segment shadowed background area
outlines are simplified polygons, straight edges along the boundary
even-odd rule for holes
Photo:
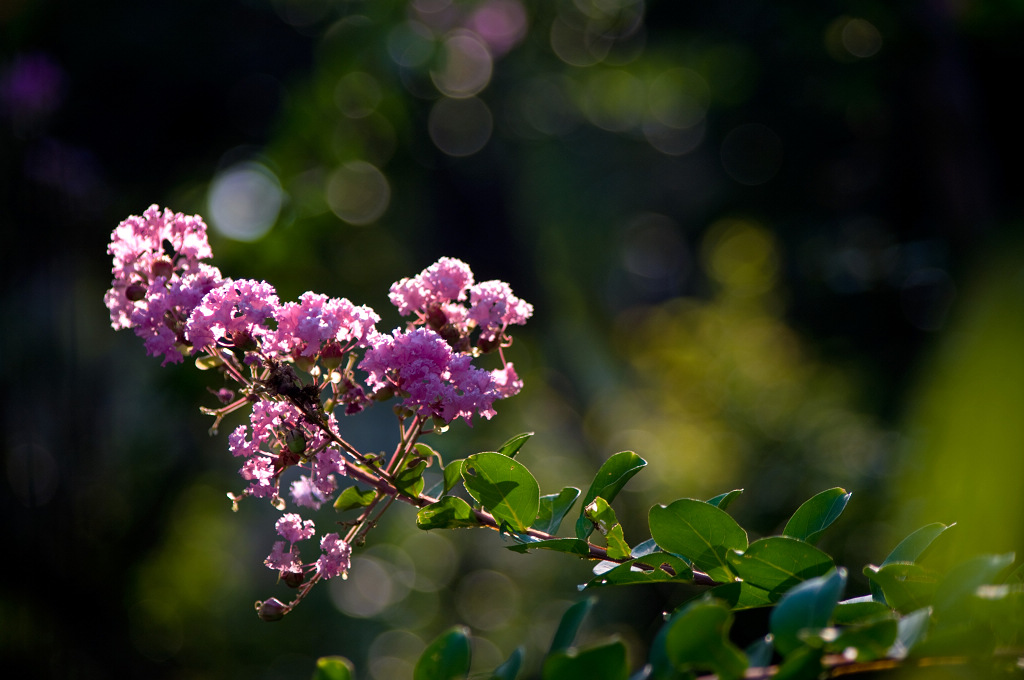
[[[350,580],[326,585],[280,624],[260,623],[251,603],[288,592],[261,563],[274,542],[272,509],[248,502],[234,515],[224,494],[242,488],[224,433],[210,438],[198,405],[213,403],[208,376],[186,364],[161,369],[132,334],[112,331],[101,298],[110,281],[109,236],[119,221],[155,203],[208,220],[215,263],[229,277],[265,279],[288,301],[309,289],[375,307],[386,331],[400,322],[387,300],[388,285],[448,255],[470,262],[478,280],[503,279],[537,310],[508,353],[527,386],[491,420],[459,425],[430,442],[447,460],[492,448],[519,431],[537,432],[520,455],[547,493],[588,483],[602,460],[631,449],[651,462],[615,502],[631,545],[644,541],[650,505],[744,488],[729,511],[756,536],[776,532],[802,500],[831,486],[853,491],[852,504],[821,545],[851,570],[851,589],[867,590],[859,566],[882,559],[897,540],[927,521],[959,523],[931,559],[946,564],[975,551],[1024,551],[1024,275],[1022,135],[1014,75],[1024,66],[1024,6],[1008,0],[954,2],[678,3],[665,0],[222,0],[218,2],[9,0],[0,7],[0,184],[3,428],[0,504],[6,520],[7,577],[0,587],[0,660],[31,677],[306,678],[317,655],[346,654],[366,679],[406,679],[424,643],[455,622],[472,627],[476,670],[488,670],[524,643],[532,673],[590,567],[564,555],[513,555],[493,533],[416,531],[410,509],[396,508],[355,558]],[[664,611],[689,595],[675,588],[644,586],[602,592],[587,635],[623,634],[638,665]],[[387,409],[342,422],[351,441],[370,450],[393,448],[397,432]],[[335,519],[327,507],[313,517],[324,527]]]

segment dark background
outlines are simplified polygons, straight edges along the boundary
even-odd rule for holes
[[[377,532],[350,582],[318,593],[280,624],[264,625],[248,609],[254,600],[282,594],[260,562],[272,543],[272,512],[252,504],[233,516],[223,495],[240,487],[224,436],[207,437],[205,376],[184,365],[161,369],[129,332],[112,332],[101,300],[110,278],[105,248],[116,223],[154,203],[208,218],[216,263],[227,276],[266,279],[288,300],[309,289],[371,305],[394,327],[386,287],[448,254],[468,261],[480,279],[503,278],[537,310],[510,353],[528,387],[491,421],[456,427],[433,444],[448,458],[492,448],[519,430],[538,432],[521,457],[549,493],[566,484],[585,486],[604,457],[631,448],[652,462],[617,503],[631,544],[642,541],[650,504],[746,488],[730,511],[756,536],[771,533],[809,495],[835,485],[855,492],[848,512],[821,546],[852,568],[851,588],[864,590],[858,571],[921,523],[959,521],[956,537],[936,560],[953,560],[972,550],[1020,550],[1024,310],[1020,82],[1024,9],[1015,2],[733,2],[601,1],[357,2],[337,0],[103,1],[8,0],[0,8],[0,181],[3,431],[6,578],[0,589],[0,650],[3,666],[39,677],[307,677],[317,656],[336,653],[354,658],[365,678],[403,677],[422,645],[450,624],[465,623],[480,635],[477,670],[487,670],[523,642],[535,670],[556,621],[590,571],[566,557],[506,555],[497,537],[459,533],[421,540],[402,508]],[[661,612],[685,597],[671,588],[601,593],[590,635],[623,634],[638,666]],[[231,239],[212,218],[212,186],[240,168],[258,174],[279,200],[261,238]],[[490,78],[466,90],[446,83],[445,40],[459,34],[479,46],[486,9],[520,31],[493,49]],[[388,187],[386,208],[354,217],[342,206],[347,179],[371,166]],[[471,149],[471,125],[456,114],[482,102],[493,124],[485,145],[463,156],[436,131]],[[368,449],[394,445],[388,415],[368,415],[351,432]],[[369,589],[371,604],[353,604],[344,586]],[[757,621],[743,618],[737,634],[749,637]]]

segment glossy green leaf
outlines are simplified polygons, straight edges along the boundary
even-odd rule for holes
[[[429,460],[435,460],[438,462],[439,466],[443,464],[442,457],[437,451],[427,444],[422,442],[417,442],[414,447],[419,457]]]
[[[865,567],[863,573],[875,588],[881,591],[882,595],[881,601],[901,612],[909,612],[930,605],[936,588],[937,580],[935,574],[919,565],[910,563],[893,563],[880,567],[869,565]]]
[[[630,549],[624,538],[623,530],[617,519],[615,512],[601,496],[591,502],[584,510],[584,517],[591,521],[598,530],[605,538],[608,557],[613,560],[625,559],[630,556]]]
[[[498,452],[513,459],[523,446],[534,434],[534,432],[526,432],[514,436],[499,447]]]
[[[589,597],[570,606],[561,618],[550,648],[549,653],[561,652],[570,648],[584,620],[596,602],[593,597]]]
[[[397,489],[404,494],[414,497],[418,497],[424,487],[423,473],[427,466],[427,460],[420,460],[412,465],[408,465],[393,478],[394,484]]]
[[[742,581],[737,581],[713,587],[708,591],[708,595],[712,596],[725,602],[733,610],[741,610],[771,606],[774,602],[768,591]]]
[[[870,596],[843,601],[839,603],[833,613],[833,620],[836,625],[855,625],[882,618],[892,615],[889,607],[883,603],[873,600]]]
[[[885,559],[880,566],[898,562],[915,562],[919,561],[937,538],[948,529],[952,528],[955,524],[946,525],[939,523],[933,523],[924,526],[913,532],[900,542]]]
[[[754,542],[743,552],[729,552],[728,558],[736,573],[746,582],[768,591],[771,598],[776,601],[787,591],[798,583],[826,573],[835,566],[830,557],[810,544],[797,539],[780,536],[761,539]]]
[[[706,501],[706,502],[723,510],[726,510],[731,503],[743,493],[744,489],[737,489],[718,495]]]
[[[825,575],[802,582],[787,592],[773,609],[769,620],[771,632],[774,636],[776,648],[785,656],[790,654],[801,646],[799,635],[805,629],[819,629],[827,626],[832,613],[840,599],[846,583],[847,573],[844,568],[838,568]]]
[[[333,504],[334,508],[339,511],[344,511],[367,506],[372,502],[376,494],[374,489],[361,490],[355,486],[350,486],[343,490]]]
[[[747,660],[742,651],[730,642],[728,635],[733,618],[729,609],[713,599],[703,599],[689,604],[673,616],[666,625],[668,629],[664,639],[665,652],[669,660],[676,669],[682,671],[714,671],[720,680],[734,680],[742,677],[747,667]]]
[[[572,679],[601,680],[627,680],[628,674],[626,647],[622,640],[614,639],[611,642],[580,650],[574,648],[550,654],[544,661],[542,676],[543,680],[565,680]]]
[[[525,532],[538,515],[540,493],[537,481],[525,466],[506,456],[495,452],[484,452],[468,456],[462,466],[463,481],[468,493],[500,522],[506,522],[514,531]]]
[[[937,621],[944,622],[949,619],[956,619],[963,616],[968,602],[980,586],[998,583],[998,577],[1015,561],[1013,552],[999,555],[994,554],[977,556],[952,568],[937,585],[933,599],[934,616]]]
[[[417,662],[413,674],[413,680],[449,680],[467,677],[470,669],[471,656],[469,630],[462,626],[456,626],[441,634],[428,645]]]
[[[319,657],[316,663],[316,667],[311,680],[354,680],[356,677],[354,666],[347,658],[339,656]]]
[[[652,536],[659,546],[667,552],[687,557],[697,567],[717,581],[726,582],[734,580],[736,576],[727,556],[733,550],[744,551],[748,546],[746,532],[726,513],[717,507],[701,501],[690,499],[680,499],[667,506],[653,506],[649,514],[649,522]]]
[[[515,680],[518,675],[525,657],[525,651],[523,647],[519,646],[513,652],[508,659],[496,668],[489,677],[488,680]]]
[[[506,546],[511,551],[525,554],[529,551],[535,549],[543,549],[572,554],[582,557],[590,557],[590,547],[587,542],[579,539],[569,538],[558,538],[554,539],[529,541],[512,545]]]
[[[598,497],[604,498],[610,505],[625,484],[648,463],[634,452],[626,451],[614,454],[602,465],[591,484],[582,502],[584,508]],[[577,538],[586,539],[593,530],[593,525],[583,516],[582,510],[576,525],[576,532]]]
[[[562,521],[580,495],[582,490],[573,487],[565,487],[557,494],[540,496],[538,516],[531,528],[550,534],[556,534]]]
[[[631,560],[617,565],[599,574],[593,579],[584,585],[584,589],[601,586],[643,584],[666,582],[691,583],[693,578],[692,569],[680,558],[664,553],[659,553],[654,555]],[[650,559],[655,556],[659,559]]]
[[[462,471],[463,459],[459,459],[451,462],[443,468],[443,495],[447,495],[456,485],[462,481]]]
[[[635,558],[651,554],[657,552],[662,552],[654,539],[652,538],[642,542],[633,547],[631,551],[631,556]]]
[[[822,492],[814,496],[799,507],[787,524],[783,532],[785,536],[796,538],[811,543],[815,543],[826,528],[834,522],[843,512],[851,496],[844,488],[834,488]]]
[[[480,526],[473,510],[465,500],[454,496],[445,496],[438,501],[422,508],[418,511],[416,521],[417,527],[424,530],[441,529],[450,529],[476,527]]]

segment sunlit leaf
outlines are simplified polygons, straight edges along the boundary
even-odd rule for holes
[[[935,619],[942,622],[963,616],[966,604],[980,586],[997,583],[999,575],[1007,569],[1014,561],[1014,553],[998,554],[977,556],[952,568],[937,585],[934,596],[933,605]]]
[[[830,557],[810,544],[797,539],[780,536],[761,539],[754,542],[743,552],[729,552],[728,559],[736,572],[745,582],[768,591],[772,600],[777,600],[785,592],[800,582],[826,573],[835,566]]]
[[[902,562],[907,563],[912,563],[920,560],[938,537],[948,529],[952,528],[955,524],[946,525],[939,523],[933,523],[924,526],[911,533],[896,546],[879,566],[883,567],[889,564]],[[870,586],[872,595],[878,601],[885,603],[885,599],[877,583],[871,582]]]
[[[865,567],[863,573],[875,587],[882,592],[882,600],[889,606],[901,612],[908,612],[930,605],[937,585],[937,577],[933,572],[913,563],[892,563],[880,568],[870,564]]]
[[[691,499],[680,499],[667,506],[655,506],[650,509],[649,518],[651,535],[660,547],[667,552],[685,556],[697,567],[717,581],[726,582],[734,580],[736,576],[727,556],[731,550],[744,551],[748,546],[746,532],[724,511],[705,502]]]
[[[347,658],[339,656],[319,657],[316,663],[316,667],[311,680],[354,680],[356,676],[354,666]]]
[[[622,640],[614,639],[606,643],[580,650],[574,648],[552,653],[544,660],[542,680],[567,680],[576,678],[590,680],[627,680],[628,674],[626,647]]]
[[[561,523],[565,516],[569,512],[582,491],[574,487],[565,487],[557,494],[540,496],[538,516],[532,527],[537,530],[545,533],[554,534],[558,532]]]
[[[587,588],[614,585],[644,584],[666,582],[691,583],[693,578],[693,571],[682,559],[666,553],[655,553],[654,555],[627,561],[601,573],[583,586]]]
[[[732,610],[741,610],[771,606],[774,602],[768,591],[743,581],[737,581],[713,587],[708,592],[708,594],[727,603]]]
[[[408,466],[397,474],[393,479],[396,488],[401,492],[409,496],[418,497],[423,490],[424,484],[423,473],[427,466],[427,461],[420,460],[413,465]]]
[[[804,631],[800,636],[804,641],[813,646],[823,648],[827,653],[841,654],[846,658],[860,662],[867,662],[886,657],[891,647],[897,639],[898,629],[897,620],[891,614],[886,617],[848,627]]]
[[[743,493],[744,489],[737,489],[718,495],[706,501],[706,502],[723,510],[726,510],[731,503]]]
[[[846,583],[847,574],[845,568],[839,568],[826,575],[804,581],[785,593],[773,610],[770,616],[770,630],[774,637],[776,647],[782,655],[788,655],[801,646],[799,635],[803,629],[819,629],[827,626],[833,611],[840,599]]]
[[[456,485],[462,481],[462,471],[463,459],[459,459],[451,462],[443,468],[443,494],[447,495]]]
[[[833,620],[836,625],[854,625],[885,617],[891,614],[890,608],[882,602],[876,601],[869,596],[857,598],[851,600],[846,600],[839,603],[833,613]]]
[[[543,549],[572,554],[582,557],[590,557],[590,547],[587,542],[579,539],[571,538],[557,538],[553,539],[530,541],[507,546],[507,549],[524,554],[533,549]]]
[[[450,529],[476,527],[480,526],[474,512],[467,502],[460,498],[453,496],[446,496],[438,501],[422,508],[418,511],[416,521],[417,527],[424,530],[441,529]]]
[[[912,651],[918,642],[924,638],[930,623],[931,607],[912,612],[899,619],[897,638],[888,652],[889,656],[898,659],[903,659]]]
[[[668,629],[664,637],[665,653],[672,664],[678,671],[712,671],[722,680],[730,680],[742,677],[747,667],[747,659],[740,649],[731,643],[728,636],[733,617],[729,609],[713,599],[702,599],[687,605],[671,617],[666,625]]]
[[[785,536],[796,538],[814,544],[827,527],[833,523],[842,513],[852,495],[841,488],[834,488],[822,492],[814,496],[800,506],[788,522],[783,532]]]
[[[594,605],[595,600],[592,596],[571,605],[563,615],[552,641],[549,653],[554,653],[566,650],[571,646],[584,620]]]
[[[584,516],[593,523],[600,533],[605,537],[608,557],[613,560],[624,559],[630,556],[630,549],[624,538],[622,528],[618,521],[614,511],[603,498],[597,497],[584,510]]]
[[[428,645],[417,662],[413,674],[413,680],[449,680],[467,677],[470,669],[471,654],[468,628],[456,626],[443,633]]]
[[[534,432],[526,432],[514,436],[499,447],[498,452],[511,458],[515,457],[522,447],[534,434]]]
[[[342,491],[334,503],[334,508],[339,511],[344,511],[367,506],[372,502],[377,492],[373,489],[361,490],[355,486],[350,486]]]
[[[603,498],[610,504],[628,481],[647,464],[645,460],[633,452],[626,451],[614,454],[601,466],[590,486],[582,502],[584,508],[592,502],[597,496]],[[576,532],[577,538],[586,539],[593,530],[593,525],[583,516],[582,510],[576,525]]]
[[[468,493],[500,522],[506,522],[514,531],[523,532],[533,523],[538,514],[540,493],[537,481],[523,465],[513,459],[495,452],[485,452],[469,456],[462,465],[462,478]]]

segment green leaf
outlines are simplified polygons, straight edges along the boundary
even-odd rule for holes
[[[933,523],[924,526],[913,532],[900,542],[885,559],[880,566],[898,562],[916,562],[920,560],[937,537],[956,524],[947,525],[939,523]]]
[[[534,432],[526,432],[514,436],[499,447],[498,453],[513,458],[515,457],[522,447],[534,434]]]
[[[802,540],[812,544],[816,542],[825,529],[835,521],[843,512],[852,494],[848,493],[844,489],[836,487],[822,492],[814,496],[799,507],[787,524],[783,532],[784,535]]]
[[[376,494],[375,489],[368,489],[364,491],[355,486],[350,486],[340,493],[334,504],[334,508],[339,511],[345,511],[361,507],[366,507],[372,502]]]
[[[457,678],[466,678],[469,672],[471,658],[469,630],[462,626],[455,626],[442,634],[429,644],[417,662],[413,674],[413,680],[449,680]]]
[[[936,538],[956,524],[947,525],[939,523],[932,523],[917,529],[901,541],[889,554],[879,566],[883,567],[895,563],[912,563],[921,560]],[[870,584],[871,595],[878,601],[885,602],[885,598],[879,586],[873,580]]]
[[[937,579],[933,572],[913,563],[891,563],[882,567],[867,565],[863,572],[875,588],[881,592],[881,600],[894,609],[901,612],[908,612],[930,605],[935,592]]]
[[[827,628],[817,631],[808,631],[802,637],[809,645],[822,648],[828,653],[841,654],[846,658],[860,662],[867,662],[886,657],[890,649],[897,639],[898,629],[897,620],[890,614],[889,616],[864,623],[842,628]]]
[[[731,503],[743,493],[744,489],[736,489],[731,491],[718,495],[706,501],[706,502],[723,510],[726,510]]]
[[[523,647],[519,646],[513,652],[508,659],[496,668],[489,677],[488,680],[515,680],[519,672],[525,657],[525,651]]]
[[[631,557],[640,557],[658,552],[662,552],[654,539],[648,539],[633,547],[631,551]]]
[[[571,646],[585,618],[594,605],[595,600],[592,596],[571,605],[561,618],[548,653],[552,654],[566,650]]]
[[[664,639],[666,655],[676,669],[682,671],[714,671],[721,680],[732,680],[742,677],[747,667],[747,660],[742,651],[730,642],[728,635],[733,619],[731,611],[717,601],[703,599],[689,604],[672,617],[666,625],[668,629]]]
[[[649,514],[649,521],[652,537],[664,551],[687,557],[695,566],[704,571],[716,581],[725,582],[734,580],[736,575],[727,558],[728,553],[733,550],[744,551],[748,546],[746,533],[733,518],[719,508],[702,501],[690,499],[680,499],[667,506],[653,506]]]
[[[557,533],[562,521],[580,495],[582,490],[573,487],[565,487],[557,494],[540,496],[538,516],[531,528],[550,534]]]
[[[427,460],[420,460],[413,465],[408,465],[393,478],[395,487],[402,493],[414,497],[418,497],[424,487],[423,473],[427,466]]]
[[[592,502],[596,497],[602,497],[610,504],[628,481],[648,463],[634,452],[626,451],[614,454],[601,466],[584,497],[582,504],[584,508]],[[576,537],[585,540],[593,530],[593,527],[583,515],[582,509],[576,525]]]
[[[759,668],[769,666],[772,660],[774,652],[774,645],[770,634],[757,640],[748,646],[744,651],[748,659],[749,668]]]
[[[847,574],[845,568],[838,568],[825,575],[811,579],[799,584],[787,592],[773,609],[769,619],[770,629],[774,637],[776,647],[785,657],[801,647],[799,633],[806,629],[820,629],[827,626],[833,611],[839,601],[846,584]]]
[[[599,574],[582,587],[589,588],[601,586],[643,584],[666,582],[673,582],[692,583],[693,577],[692,569],[680,558],[666,553],[657,553],[653,555],[635,559],[617,565]]]
[[[584,516],[594,523],[600,533],[605,537],[608,557],[613,560],[625,559],[630,556],[630,548],[625,541],[622,528],[618,521],[615,513],[604,498],[598,497],[591,502],[584,510]]]
[[[835,566],[830,557],[810,544],[797,539],[780,536],[759,539],[753,543],[743,552],[732,552],[728,554],[728,559],[738,576],[746,582],[768,591],[771,598],[776,601],[787,591],[797,584],[810,578],[823,575]]]
[[[462,481],[462,473],[463,459],[459,459],[451,462],[443,468],[443,495],[447,495],[458,483]]]
[[[446,496],[436,502],[426,506],[418,511],[416,521],[417,527],[423,530],[440,529],[450,529],[474,527],[480,526],[472,509],[467,502],[460,498],[453,496]]]
[[[414,446],[418,456],[425,459],[430,460],[436,459],[439,465],[440,466],[444,464],[441,456],[437,451],[427,444],[422,442],[417,442]]]
[[[707,594],[725,602],[733,610],[741,610],[771,606],[774,602],[768,591],[758,587],[742,581],[736,581],[711,588]]]
[[[587,542],[579,539],[569,538],[558,538],[554,539],[529,541],[508,546],[505,546],[511,551],[525,554],[529,551],[535,549],[544,549],[573,554],[582,557],[590,557],[590,548]]]
[[[933,599],[934,615],[937,622],[945,622],[949,620],[955,620],[964,616],[965,606],[978,588],[983,585],[997,583],[997,577],[1014,562],[1013,552],[999,555],[980,555],[952,568],[937,585]]]
[[[354,680],[356,676],[354,666],[347,658],[339,656],[319,657],[316,663],[316,667],[311,680]]]
[[[484,452],[469,456],[462,465],[462,475],[465,486],[470,495],[500,522],[506,522],[514,531],[525,532],[537,516],[539,508],[539,484],[526,467],[516,461],[496,452]]]
[[[833,620],[836,625],[855,625],[890,616],[891,612],[890,608],[884,604],[874,600],[869,595],[865,598],[856,598],[852,600],[846,600],[839,603],[833,613]]]
[[[204,354],[197,357],[195,361],[195,365],[198,370],[203,371],[218,367],[224,364],[224,361],[221,356]]]
[[[544,661],[542,676],[543,680],[566,680],[570,679],[603,680],[627,680],[628,674],[626,647],[622,640],[614,639],[609,642],[582,650],[570,649],[550,654]]]
[[[823,650],[804,646],[798,648],[786,657],[779,666],[777,672],[772,676],[772,680],[817,680],[821,675],[823,668],[821,662]]]

